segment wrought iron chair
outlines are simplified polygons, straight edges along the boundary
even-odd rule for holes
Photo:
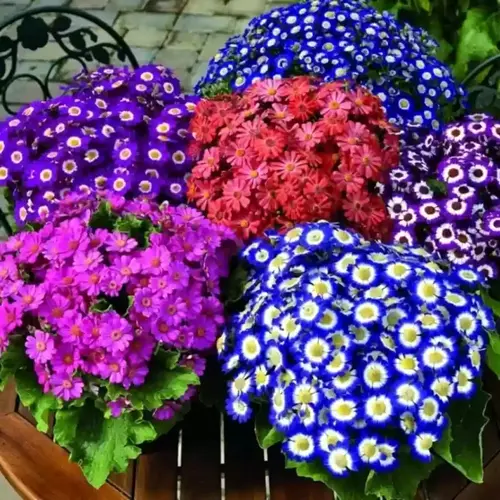
[[[113,57],[134,68],[138,67],[138,62],[130,48],[119,34],[102,20],[82,10],[62,7],[42,7],[28,10],[15,15],[0,24],[0,104],[10,116],[16,112],[7,100],[7,92],[18,80],[29,80],[38,86],[41,91],[41,98],[48,99],[52,97],[49,84],[57,69],[70,60],[76,61],[84,71],[89,71],[89,65],[109,65]],[[44,78],[25,72],[19,73],[19,58],[21,49],[36,51],[47,46],[51,40],[61,48],[65,55],[53,60]],[[0,224],[8,234],[12,234],[12,228],[3,210],[0,209]],[[109,36],[109,41],[100,41],[94,29],[99,28]],[[75,19],[86,21],[89,26],[81,27],[80,23],[75,27]],[[3,33],[16,26],[15,35]],[[54,18],[50,21],[46,20],[47,16]]]

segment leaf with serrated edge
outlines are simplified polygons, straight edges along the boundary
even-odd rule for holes
[[[127,469],[129,461],[138,457],[142,451],[136,445],[156,438],[157,434],[152,424],[143,421],[139,421],[130,413],[124,413],[118,418],[104,418],[104,414],[96,408],[93,401],[88,399],[82,407],[59,410],[56,414],[56,419],[54,429],[54,438],[57,443],[70,451],[70,459],[80,465],[89,483],[96,488],[102,486],[112,472],[123,472]]]
[[[463,474],[470,480],[477,483],[483,483],[483,463],[482,432],[489,420],[485,415],[486,406],[491,396],[479,388],[473,398],[468,401],[455,401],[449,406],[448,414],[450,422],[441,440],[434,445],[435,452]]]
[[[266,406],[261,406],[257,414],[255,421],[255,433],[258,443],[262,449],[266,449],[283,441],[284,439],[284,435],[273,427],[269,422],[268,417],[268,412]]]
[[[333,491],[335,492],[337,500],[376,500],[376,497],[372,495],[366,495],[364,490],[367,477],[368,471],[355,472],[344,478],[337,478],[330,474],[319,461],[298,463],[298,462],[286,461],[286,468],[294,468],[298,476],[311,479],[323,483]]]
[[[34,372],[30,372],[25,370],[19,370],[15,376],[17,392],[22,404],[30,410],[37,423],[37,429],[41,432],[48,433],[48,428],[49,412],[62,408],[62,401],[58,399],[51,393],[44,394]]]
[[[419,484],[424,480],[428,478],[430,474],[439,464],[440,460],[436,457],[430,462],[422,462],[415,459],[408,453],[402,452],[398,455],[399,460],[399,464],[397,469],[389,473],[378,473],[372,470],[368,476],[365,487],[365,493],[374,495],[378,498],[383,498],[387,500],[414,500]]]

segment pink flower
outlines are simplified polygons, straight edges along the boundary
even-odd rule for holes
[[[103,292],[108,296],[115,297],[119,295],[122,288],[126,280],[119,272],[114,269],[110,269],[108,274],[108,278],[104,286]]]
[[[160,313],[161,318],[170,326],[177,326],[181,324],[181,323],[188,313],[187,307],[185,302],[181,298],[177,296],[178,297],[168,297],[163,303]]]
[[[7,333],[12,332],[16,327],[21,326],[22,322],[22,308],[20,304],[10,304],[6,301],[3,301],[0,305],[0,328]]]
[[[12,255],[6,255],[3,260],[0,264],[0,280],[19,280],[19,273],[17,265],[15,260]]]
[[[103,324],[103,328],[102,345],[112,353],[116,354],[127,349],[133,338],[133,331],[132,327],[128,321],[120,316],[116,313],[113,312],[108,314]]]
[[[51,360],[52,366],[55,372],[60,373],[64,373],[71,374],[80,367],[81,364],[80,351],[76,349],[71,345],[60,343],[62,344],[56,345],[56,352]]]
[[[127,370],[124,378],[122,383],[125,388],[129,389],[132,385],[137,386],[144,384],[145,379],[149,371],[148,367],[144,363],[139,365],[130,365]]]
[[[59,323],[59,333],[64,342],[70,344],[79,345],[82,343],[84,334],[84,323],[83,318],[81,314],[77,313],[73,310],[70,310],[65,313],[63,317]]]
[[[102,376],[102,373],[108,373],[106,361],[107,352],[102,348],[98,347],[96,348],[85,352],[85,357],[82,363],[84,370],[89,373],[96,376]]]
[[[167,402],[161,407],[154,411],[153,415],[154,419],[166,421],[171,419],[178,413],[182,406],[178,403],[172,402]]]
[[[110,252],[127,253],[131,251],[136,248],[138,244],[136,240],[132,238],[129,238],[127,234],[116,231],[109,235],[106,244],[106,249]]]
[[[44,393],[48,393],[51,389],[50,380],[51,374],[49,370],[46,365],[37,363],[35,361],[34,366],[34,370],[37,376],[38,383],[42,386]]]
[[[108,268],[101,266],[91,271],[79,274],[78,274],[77,278],[77,282],[80,289],[87,292],[91,296],[96,296],[100,294],[105,288],[108,277]]]
[[[77,377],[72,378],[68,375],[54,374],[51,378],[50,383],[51,383],[53,392],[55,396],[67,401],[80,398],[83,392],[84,384],[81,378]]]
[[[1,329],[1,326],[0,328],[0,355],[6,351],[9,345],[9,338],[6,332]]]
[[[137,258],[133,258],[129,256],[119,256],[113,260],[113,268],[117,270],[120,275],[121,275],[125,282],[129,281],[130,277],[137,274],[141,271],[141,263]]]
[[[151,358],[155,347],[155,343],[154,338],[150,335],[144,333],[134,337],[129,346],[128,353],[128,357],[129,361],[133,364],[138,364],[144,361],[149,361]]]
[[[51,360],[56,350],[53,338],[50,334],[36,329],[34,336],[28,336],[25,343],[27,356],[37,363],[45,363]]]
[[[174,261],[169,267],[168,272],[168,280],[169,278],[168,289],[171,290],[181,290],[188,286],[189,280],[189,273],[190,269],[183,263],[178,261]]]
[[[107,240],[110,233],[105,229],[99,228],[94,231],[94,232],[90,237],[89,249],[99,249],[104,243]]]
[[[41,254],[43,246],[43,242],[42,238],[40,234],[36,232],[27,233],[23,240],[22,245],[19,249],[19,253],[18,258],[19,262],[26,263],[34,263],[38,258]]]
[[[101,373],[102,378],[109,378],[110,382],[118,384],[123,382],[124,377],[127,369],[127,365],[124,359],[112,358],[107,360],[105,367]]]
[[[63,318],[65,310],[68,310],[70,304],[70,300],[66,297],[57,293],[52,295],[45,297],[44,301],[39,310],[40,315],[44,317],[46,320],[52,324],[57,324]]]
[[[138,289],[135,294],[134,299],[134,307],[138,312],[147,317],[148,317],[155,313],[157,309],[157,303],[154,299],[154,295],[151,289],[147,288],[142,289]]]
[[[112,417],[116,418],[120,417],[124,410],[129,406],[130,406],[130,402],[125,398],[122,397],[114,401],[107,402],[107,406],[110,410],[111,414]]]
[[[142,252],[140,259],[141,264],[143,269],[145,273],[153,275],[159,275],[168,270],[171,262],[171,256],[169,251],[164,247],[151,247]]]
[[[95,250],[90,250],[85,252],[80,252],[75,254],[73,262],[73,268],[76,272],[80,273],[92,270],[99,266],[103,261],[103,256],[99,251]]]
[[[18,294],[18,298],[17,302],[22,306],[24,310],[37,310],[40,306],[44,299],[45,295],[45,289],[43,285],[25,285],[20,288]]]

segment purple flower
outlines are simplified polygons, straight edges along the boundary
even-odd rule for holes
[[[132,238],[129,238],[126,234],[116,231],[109,235],[106,245],[107,250],[111,252],[127,253],[136,248],[138,244],[137,241]]]
[[[133,329],[129,322],[115,313],[109,313],[102,325],[102,345],[108,349],[111,352],[115,354],[121,351],[125,351],[128,347],[133,338]]]
[[[170,420],[178,413],[181,408],[180,404],[173,402],[167,402],[161,407],[154,411],[153,417],[158,420],[164,420],[162,421]]]
[[[62,344],[56,345],[56,351],[51,361],[53,369],[57,373],[64,373],[71,374],[80,367],[81,363],[80,355],[80,351],[73,346],[68,344]]]
[[[159,275],[163,273],[168,270],[171,263],[171,254],[165,247],[161,247],[155,246],[147,249],[142,253],[140,261],[143,269],[145,273],[153,275]]]
[[[56,324],[61,321],[64,315],[65,311],[69,309],[70,300],[66,297],[57,293],[49,296],[46,296],[44,301],[39,310],[39,312],[46,320],[52,324]]]
[[[65,401],[68,401],[80,398],[83,392],[84,384],[81,378],[77,377],[72,378],[68,375],[54,374],[50,380],[54,394]]]
[[[26,352],[29,358],[33,360],[37,363],[45,363],[50,360],[51,360],[55,352],[55,346],[54,341],[51,335],[40,330],[36,330],[34,336],[28,336],[26,340]]]
[[[22,306],[19,304],[10,304],[4,300],[0,305],[0,328],[7,333],[9,333],[22,324]]]
[[[25,285],[20,288],[18,295],[18,303],[26,310],[35,310],[39,308],[45,297],[45,289],[44,285]]]
[[[99,251],[95,250],[89,250],[89,251],[78,253],[74,256],[73,267],[76,272],[81,273],[85,272],[90,271],[98,267],[103,261],[103,255]]]
[[[161,317],[168,325],[172,326],[176,326],[180,325],[184,318],[187,316],[188,312],[187,306],[184,300],[180,297],[171,296],[164,300],[161,309],[159,313]]]
[[[125,409],[130,406],[130,402],[125,398],[123,397],[113,401],[107,402],[107,406],[110,410],[111,416],[114,418],[119,418]]]
[[[155,301],[155,297],[151,289],[147,288],[144,288],[137,291],[134,297],[134,307],[138,312],[147,317],[148,317],[155,313],[157,309],[157,302]]]
[[[143,384],[147,375],[149,371],[148,367],[144,364],[138,365],[129,365],[126,373],[122,383],[125,388],[128,389],[132,386],[139,386]]]
[[[77,277],[77,281],[79,288],[87,292],[91,296],[97,296],[105,289],[107,280],[108,272],[107,268],[101,266],[96,268],[91,271],[80,273]]]

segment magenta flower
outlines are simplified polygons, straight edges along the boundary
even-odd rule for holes
[[[160,408],[155,411],[153,415],[155,419],[160,420],[171,420],[181,408],[180,404],[173,402],[167,402]]]
[[[137,241],[133,239],[128,237],[127,234],[116,231],[108,236],[106,243],[106,248],[109,252],[128,253],[137,247]]]
[[[178,297],[168,297],[163,303],[163,305],[160,311],[160,316],[167,324],[173,326],[179,326],[186,316],[187,316],[188,312],[187,306],[185,302],[182,298]]]
[[[127,370],[122,383],[125,388],[128,389],[132,386],[139,386],[143,384],[147,375],[149,371],[148,367],[144,364],[139,365],[130,365]]]
[[[126,280],[119,272],[114,269],[109,269],[107,280],[104,286],[103,293],[111,297],[117,297],[120,293],[121,290]]]
[[[134,297],[134,307],[138,312],[147,317],[149,317],[157,311],[158,304],[151,289],[147,288],[138,289]]]
[[[0,280],[6,282],[20,279],[19,278],[19,272],[14,257],[11,255],[6,255],[4,259],[0,264]]]
[[[77,273],[81,273],[93,270],[99,266],[103,261],[103,255],[99,251],[95,250],[88,250],[88,251],[75,254],[73,262],[73,268]]]
[[[113,312],[114,313],[108,313],[102,327],[102,345],[109,351],[115,354],[121,351],[125,351],[128,347],[133,338],[133,329],[128,321],[117,314]]]
[[[45,363],[51,359],[56,351],[54,341],[50,334],[47,333],[40,330],[36,330],[34,336],[28,336],[25,343],[26,347],[26,352],[29,358],[33,360],[37,363]]]
[[[82,366],[85,371],[93,375],[98,376],[103,376],[102,373],[108,373],[108,368],[106,362],[107,358],[107,354],[104,348],[98,347],[84,352],[85,356],[82,362]],[[109,377],[109,373],[106,377]]]
[[[128,354],[128,358],[132,364],[138,364],[144,361],[148,361],[151,357],[154,350],[155,346],[154,338],[150,335],[143,333],[140,335],[136,335],[131,342],[129,347]]]
[[[4,331],[2,329],[0,325],[0,355],[7,350],[7,349],[9,345],[9,339],[8,334]]]
[[[127,369],[127,363],[122,359],[115,358],[111,358],[107,360],[105,369],[101,373],[102,378],[109,378],[110,382],[117,384],[122,383],[126,373]]]
[[[0,329],[8,333],[12,332],[16,327],[21,326],[22,322],[22,308],[20,304],[10,304],[4,300],[0,305]]]
[[[42,285],[24,285],[19,289],[17,301],[25,311],[32,311],[38,309],[43,301],[45,297],[45,287]]]
[[[52,366],[55,372],[60,373],[66,373],[71,374],[80,367],[81,364],[80,351],[71,345],[60,343],[62,344],[56,345],[57,350],[51,361]]]
[[[34,362],[34,369],[37,376],[38,383],[42,386],[44,393],[48,393],[51,388],[50,380],[51,374],[46,364],[41,364]]]
[[[19,262],[30,264],[35,263],[38,258],[41,254],[43,247],[43,241],[41,236],[39,233],[31,232],[26,234],[19,249],[19,253],[18,256]]]
[[[170,325],[164,320],[159,319],[153,323],[152,327],[152,331],[154,336],[157,341],[165,343],[169,345],[173,345],[175,344],[180,333],[180,330]]]
[[[72,378],[69,375],[55,374],[51,377],[50,382],[52,386],[54,394],[64,400],[64,401],[68,401],[80,398],[83,392],[84,384],[81,378],[77,377]]]
[[[153,247],[147,249],[142,253],[140,261],[145,273],[152,275],[159,275],[163,273],[168,270],[172,260],[170,252],[164,247]]]
[[[44,301],[39,310],[40,315],[44,317],[48,322],[54,325],[61,321],[63,317],[65,312],[69,309],[70,304],[70,300],[66,297],[58,293],[48,296],[46,296]]]
[[[91,296],[96,296],[100,294],[105,288],[108,274],[107,268],[101,266],[96,268],[91,271],[82,273],[77,276],[77,283],[80,289],[87,292]]]
[[[200,377],[204,374],[206,367],[206,359],[196,354],[191,354],[180,359],[180,365],[187,367],[191,369]]]
[[[194,335],[193,348],[197,350],[203,350],[208,349],[214,346],[215,341],[216,337],[216,327],[214,323],[209,321],[203,317],[198,317],[195,323],[194,328]]]
[[[84,320],[82,315],[72,310],[66,312],[62,318],[59,323],[59,333],[64,342],[71,344],[78,345],[83,342],[84,330]]]
[[[170,285],[169,290],[180,290],[184,289],[188,285],[190,277],[189,272],[189,268],[184,263],[176,261],[171,264],[168,269],[168,276]]]
[[[120,417],[124,410],[132,404],[125,398],[123,397],[113,401],[111,401],[107,402],[107,406],[110,410],[111,414],[112,417],[116,418]]]
[[[126,283],[131,277],[140,273],[141,269],[141,264],[139,260],[135,258],[127,256],[119,256],[113,260],[113,269],[117,270]]]

